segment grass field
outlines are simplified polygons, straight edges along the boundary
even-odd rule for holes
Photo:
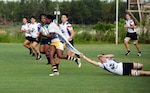
[[[54,77],[50,77],[48,76],[51,71],[51,67],[50,65],[46,65],[46,59],[44,55],[42,55],[43,57],[44,58],[40,61],[36,61],[34,57],[29,56],[28,51],[27,49],[22,46],[22,44],[6,43],[0,43],[0,93],[150,93],[150,76],[146,77],[142,76],[138,77],[124,76],[120,76],[112,74],[90,64],[86,62],[82,59],[82,67],[79,69],[76,64],[70,61],[62,60],[61,61],[59,72],[60,72],[60,76]],[[133,45],[131,45],[130,44],[132,53],[129,57],[124,55],[126,51],[123,44],[118,45],[110,44],[95,44],[89,45],[90,44],[86,45],[75,45],[76,48],[82,52],[87,56],[94,60],[97,60],[96,56],[100,53],[111,53],[115,54],[116,58],[119,61],[132,62],[139,62],[144,64],[144,66],[143,70],[150,70],[150,45],[146,44],[141,44],[142,56],[140,57],[137,56],[137,52]]]

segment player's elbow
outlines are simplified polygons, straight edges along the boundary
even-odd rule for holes
[[[94,65],[97,67],[99,67],[99,65],[97,64]]]
[[[112,54],[111,53],[111,57],[114,58],[114,55]]]
[[[107,55],[106,57],[110,58],[114,58],[114,55],[112,54]]]

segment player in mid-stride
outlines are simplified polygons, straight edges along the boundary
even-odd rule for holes
[[[33,56],[35,55],[32,49],[31,45],[32,41],[31,42],[32,38],[30,33],[27,33],[29,29],[29,25],[30,25],[28,22],[27,18],[25,17],[23,17],[22,21],[23,25],[22,25],[21,29],[18,30],[19,33],[25,33],[26,40],[25,40],[23,44],[25,47],[29,49],[29,54]]]
[[[75,35],[75,33],[72,26],[68,21],[68,15],[69,14],[65,13],[63,15],[62,13],[61,19],[62,23],[58,25],[60,26],[59,27],[63,34],[70,43],[70,45],[71,43],[73,47],[74,45],[73,39]],[[74,56],[75,54],[69,50],[67,48],[66,50],[66,54],[70,56]],[[63,39],[62,42],[64,42]]]
[[[124,27],[127,29],[127,33],[125,39],[124,40],[124,44],[127,50],[127,53],[125,54],[126,56],[130,55],[131,51],[130,53],[130,50],[128,42],[131,40],[133,40],[133,44],[134,44],[138,51],[138,56],[141,56],[141,52],[140,47],[138,43],[137,34],[136,34],[134,21],[132,20],[130,15],[128,14],[126,14],[126,23]]]
[[[38,29],[40,33],[39,38],[40,36],[40,52],[41,54],[45,54],[46,57],[48,62],[47,65],[50,64],[49,50],[50,41],[52,41],[43,34],[44,32],[47,33],[48,28],[48,24],[46,24],[46,14],[40,14],[40,18],[41,24],[39,28]]]
[[[118,62],[114,59],[114,55],[113,54],[109,54],[105,55],[106,54],[100,54],[97,56],[100,62],[98,62],[94,61],[82,54],[79,56],[81,57],[87,61],[88,62],[96,66],[103,68],[105,70],[115,74],[121,75],[136,76],[150,76],[150,71],[145,71],[141,70],[143,66],[143,64],[139,63],[128,63]]]
[[[29,27],[29,32],[27,33],[30,33],[32,37],[32,47],[36,54],[36,60],[41,60],[41,56],[38,48],[39,41],[40,42],[38,37],[39,35],[38,28],[40,25],[40,23],[37,23],[36,20],[35,16],[31,16],[30,21],[31,19],[31,23]]]
[[[58,68],[59,64],[59,63],[58,59],[62,59],[71,60],[75,62],[78,66],[79,68],[81,67],[81,63],[79,58],[72,57],[66,54],[63,54],[64,48],[64,47],[59,38],[60,38],[61,35],[59,34],[62,34],[61,31],[60,31],[58,26],[53,22],[54,18],[54,16],[52,15],[47,15],[47,21],[49,24],[48,28],[49,34],[47,37],[51,38],[50,51],[50,60],[52,68],[52,73],[48,75],[51,76],[58,76],[59,74]],[[56,55],[57,59],[55,60],[54,56],[55,57]],[[63,38],[62,36],[61,38]]]

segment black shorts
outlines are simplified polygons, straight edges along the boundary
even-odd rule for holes
[[[123,63],[123,75],[131,75],[131,71],[133,68],[133,63]]]
[[[70,41],[69,41],[72,45],[73,47],[74,45],[74,41],[72,40]]]
[[[50,45],[51,41],[51,39],[47,38],[49,39],[42,39],[40,43],[40,45],[45,45],[46,44]]]
[[[32,38],[32,40],[30,41],[39,43],[40,42],[39,38],[38,41],[36,38]]]
[[[137,40],[137,36],[136,32],[134,33],[128,33],[127,32],[126,37],[130,37],[132,41],[133,40]]]
[[[31,42],[32,41],[32,37],[28,36],[24,38],[27,38],[25,39]]]

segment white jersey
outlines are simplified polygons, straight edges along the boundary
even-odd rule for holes
[[[50,33],[55,33],[55,35],[53,39],[50,41],[53,42],[60,41],[59,36],[58,38],[57,32],[59,32],[59,28],[55,23],[51,22],[48,27],[49,34]]]
[[[29,30],[29,25],[31,24],[27,23],[22,25],[21,30],[25,33],[25,37],[31,37],[31,34],[30,34],[25,31]]]
[[[123,63],[119,62],[116,62],[115,59],[111,58],[107,58],[106,61],[108,61],[104,63],[98,62],[99,66],[105,70],[106,70],[113,73],[120,75],[123,75]]]
[[[71,34],[71,32],[69,31],[73,30],[73,28],[71,24],[67,21],[64,25],[62,22],[59,26],[59,27],[63,34],[66,38],[67,39],[69,39]]]
[[[40,23],[35,22],[33,25],[31,22],[29,29],[30,27],[30,33],[32,37],[33,38],[37,38],[38,34],[39,30],[38,32],[38,28],[40,25]]]
[[[127,21],[126,19],[126,24],[127,26],[131,26],[134,25],[134,21],[132,19],[128,19]],[[134,28],[127,28],[128,33],[135,33],[136,32]]]

